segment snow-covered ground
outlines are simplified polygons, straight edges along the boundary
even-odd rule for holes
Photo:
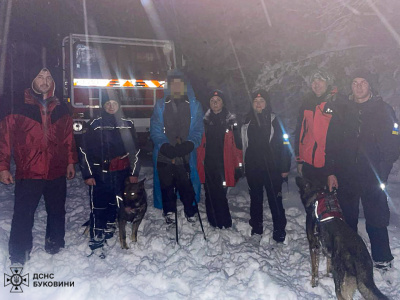
[[[199,206],[207,238],[205,242],[198,222],[194,228],[187,223],[183,215],[183,208],[180,201],[178,206],[180,235],[180,247],[167,233],[161,211],[152,206],[152,169],[145,166],[141,176],[146,177],[146,188],[148,195],[149,208],[139,229],[137,244],[130,243],[130,250],[122,250],[117,242],[104,261],[98,257],[88,257],[88,237],[83,234],[82,224],[88,219],[89,207],[87,188],[83,183],[80,173],[68,184],[65,248],[53,257],[44,251],[44,240],[46,220],[45,204],[41,200],[35,216],[34,244],[30,259],[23,268],[22,275],[29,274],[29,287],[22,285],[23,293],[10,293],[11,285],[6,286],[1,282],[0,299],[206,299],[335,299],[333,278],[325,277],[325,260],[321,258],[319,287],[312,288],[310,284],[310,262],[305,227],[305,214],[300,202],[292,174],[289,183],[289,190],[284,186],[284,203],[288,220],[286,243],[278,245],[271,238],[272,221],[266,200],[264,212],[264,233],[259,247],[250,237],[249,214],[249,199],[246,180],[242,178],[237,187],[229,190],[229,199],[233,222],[233,228],[226,230],[213,229],[208,225],[203,199]],[[394,299],[400,299],[400,264],[400,234],[397,229],[400,224],[399,202],[400,198],[400,179],[393,175],[389,185],[389,191],[392,216],[389,232],[393,254],[397,263],[389,275],[393,284],[388,284],[378,272],[374,273],[376,283],[383,293]],[[0,257],[1,273],[11,276],[8,254],[8,242],[13,210],[13,186],[0,185]],[[74,287],[53,287],[42,285],[51,282],[73,282]],[[53,278],[34,280],[33,274],[53,274]],[[365,222],[361,218],[359,228],[364,240],[368,241],[364,226]],[[362,299],[358,291],[354,299]]]

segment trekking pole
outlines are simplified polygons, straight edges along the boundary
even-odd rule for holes
[[[178,223],[177,214],[177,210],[176,208],[175,215],[175,223],[176,227],[175,225],[176,229],[176,242],[179,246],[178,231]]]
[[[195,201],[196,205],[195,204],[197,211],[198,215],[201,228],[201,229],[203,233],[204,240],[206,240],[206,237],[202,222],[202,221],[198,207],[197,201],[196,203]]]
[[[185,157],[183,155],[182,159],[189,181],[193,188],[193,185],[190,178],[190,166]],[[204,229],[199,211],[197,203],[195,199],[195,205],[198,215],[200,224],[204,239],[206,240],[206,237]],[[181,138],[179,137],[177,137],[177,144],[181,144],[182,142]]]

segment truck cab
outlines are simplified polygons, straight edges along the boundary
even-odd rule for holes
[[[163,97],[168,70],[175,68],[176,64],[175,50],[173,41],[144,39],[71,34],[63,39],[62,49],[63,73],[63,96],[65,101],[70,104],[74,121],[73,128],[79,142],[78,135],[84,133],[88,122],[100,115],[102,95],[109,89],[113,89],[119,94],[121,101],[121,107],[124,117],[133,121],[139,136],[145,136],[149,134],[150,120],[156,100]]]

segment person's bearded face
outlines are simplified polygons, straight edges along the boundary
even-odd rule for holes
[[[42,70],[36,77],[33,82],[33,86],[35,91],[41,93],[39,94],[44,94],[48,93],[51,88],[53,84],[53,79],[50,72],[48,70],[46,71]]]

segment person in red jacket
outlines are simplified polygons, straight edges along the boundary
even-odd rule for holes
[[[66,178],[71,179],[75,176],[74,165],[77,161],[77,153],[72,128],[72,120],[66,105],[62,103],[54,96],[55,84],[50,72],[47,68],[42,68],[33,81],[31,88],[25,90],[24,103],[17,105],[10,113],[6,113],[0,120],[0,181],[5,184],[14,184],[14,179],[10,172],[10,162],[12,153],[16,164],[15,183],[15,202],[9,242],[9,251],[11,264],[23,264],[29,259],[29,255],[32,248],[32,231],[34,220],[34,215],[40,199],[43,194],[47,215],[47,223],[45,243],[45,249],[47,253],[54,254],[64,247],[65,222]]]
[[[226,196],[228,187],[235,186],[243,161],[241,148],[240,131],[235,115],[229,112],[224,105],[224,95],[220,90],[214,90],[210,96],[210,109],[205,113],[204,120],[205,133],[203,134],[202,141],[197,150],[197,166],[200,179],[200,182],[204,184],[206,200],[205,201],[208,220],[211,226],[221,228],[219,229],[232,227],[232,221]]]
[[[326,71],[317,69],[310,75],[310,81],[312,92],[306,95],[300,108],[295,135],[295,148],[296,160],[298,164],[297,168],[299,175],[309,180],[322,189],[326,186],[328,174],[325,165],[325,150],[327,133],[332,116],[336,111],[338,106],[343,100],[343,96],[338,95],[336,87],[333,86],[333,75]]]

